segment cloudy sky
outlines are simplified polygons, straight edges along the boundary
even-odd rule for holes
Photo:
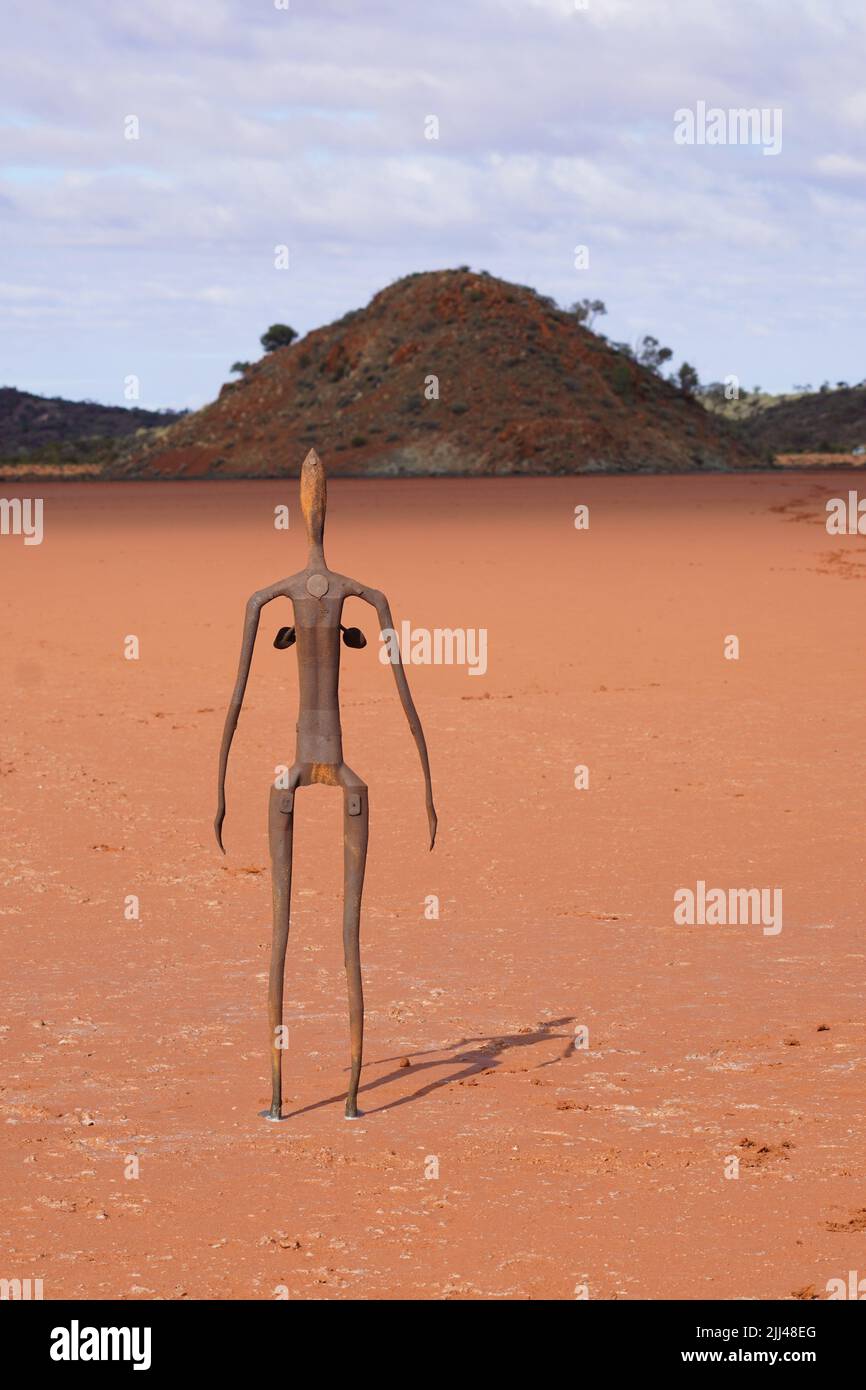
[[[0,75],[0,385],[123,404],[125,378],[138,376],[144,406],[197,406],[214,396],[234,360],[259,356],[258,335],[276,319],[305,332],[367,302],[378,289],[406,272],[466,264],[537,288],[563,304],[588,296],[606,301],[609,317],[598,325],[618,340],[652,332],[710,381],[730,373],[768,390],[862,378],[866,245],[866,9],[861,0],[297,0],[6,1]],[[706,108],[781,111],[781,150],[766,156],[760,144],[678,144],[673,113]],[[575,268],[575,246],[588,247],[589,267]],[[274,266],[277,246],[288,246],[288,270]]]

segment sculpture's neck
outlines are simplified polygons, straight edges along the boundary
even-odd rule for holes
[[[308,558],[307,568],[314,571],[328,568],[327,567],[322,543],[311,543]]]

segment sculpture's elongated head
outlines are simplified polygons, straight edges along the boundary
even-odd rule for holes
[[[311,552],[322,552],[327,499],[327,490],[325,469],[315,450],[311,449],[303,461],[300,477],[300,500]]]

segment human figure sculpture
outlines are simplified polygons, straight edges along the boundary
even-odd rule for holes
[[[326,509],[326,472],[315,450],[310,450],[301,467],[300,500],[310,546],[305,569],[255,593],[248,599],[237,679],[227,712],[220,750],[217,810],[214,825],[218,845],[223,852],[222,828],[225,816],[225,779],[229,754],[243,700],[262,608],[279,596],[292,600],[295,627],[280,629],[273,645],[283,649],[297,642],[299,693],[296,754],[284,787],[271,786],[269,828],[273,900],[273,937],[269,983],[269,1022],[271,1033],[272,1097],[268,1120],[280,1121],[282,1100],[281,1042],[285,961],[289,930],[295,790],[316,783],[343,788],[344,805],[344,895],[343,940],[350,1015],[350,1077],[345,1113],[350,1120],[358,1116],[357,1094],[362,1063],[364,1012],[360,952],[360,914],[368,835],[368,786],[343,760],[339,699],[340,633],[348,647],[366,645],[360,630],[343,628],[341,621],[344,600],[356,596],[375,608],[381,630],[390,634],[395,630],[388,602],[383,593],[328,569],[324,556],[323,539]],[[390,643],[391,661],[399,696],[418,750],[424,776],[431,851],[435,841],[437,824],[426,743],[395,641]]]

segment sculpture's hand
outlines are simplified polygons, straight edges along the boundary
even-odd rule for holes
[[[219,803],[214,821],[214,829],[217,843],[222,853],[225,854],[225,850],[222,837],[222,828],[226,810],[224,797],[220,797]]]
[[[438,822],[438,818],[431,797],[427,802],[427,811],[430,834],[430,851],[434,847]]]

